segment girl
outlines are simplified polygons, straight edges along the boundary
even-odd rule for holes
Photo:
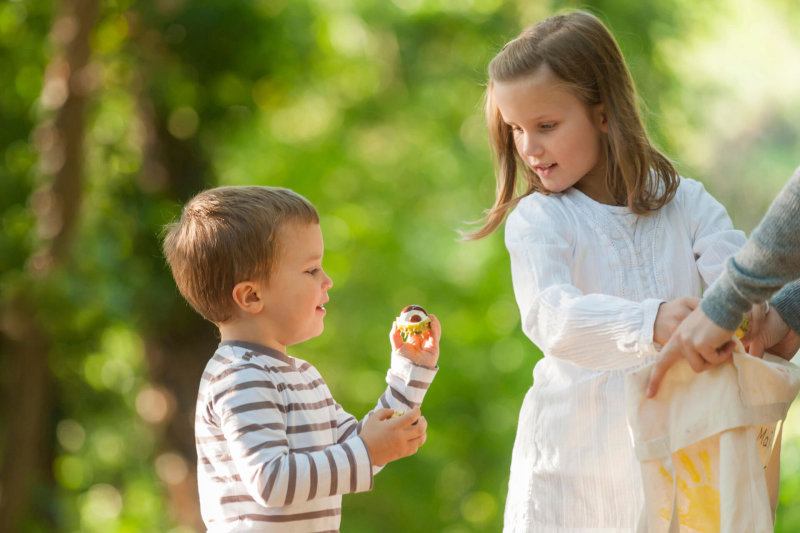
[[[533,370],[534,383],[524,399],[513,451],[505,518],[505,532],[633,531],[643,502],[640,473],[627,430],[624,400],[624,375],[641,365],[665,343],[679,322],[696,306],[702,290],[722,272],[723,261],[744,243],[744,234],[735,230],[724,208],[696,181],[680,178],[669,160],[650,144],[638,114],[632,80],[614,38],[597,18],[583,11],[554,16],[534,25],[506,45],[490,63],[486,111],[497,172],[497,197],[481,228],[466,237],[483,238],[497,229],[512,207],[506,226],[506,245],[510,253],[513,285],[525,333],[545,354]],[[514,195],[520,180],[525,192]],[[761,322],[761,308],[752,322]]]

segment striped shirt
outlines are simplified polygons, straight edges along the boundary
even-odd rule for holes
[[[365,444],[358,435],[362,424],[335,402],[323,378],[312,364],[261,345],[238,341],[226,341],[221,344],[207,365],[200,383],[195,420],[195,434],[198,459],[198,479],[202,517],[210,532],[323,532],[338,531],[341,519],[341,494],[366,491],[372,489],[372,477],[380,468],[372,465]],[[396,354],[392,354],[391,367],[387,374],[388,387],[376,405],[404,411],[419,406],[438,368],[421,367]]]

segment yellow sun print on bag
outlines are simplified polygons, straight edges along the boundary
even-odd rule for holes
[[[678,451],[675,455],[689,479],[684,479],[681,475],[677,475],[677,487],[679,491],[677,502],[679,523],[700,533],[717,533],[720,529],[720,497],[719,490],[715,488],[709,453],[706,449],[700,449],[696,455],[695,461],[683,450]],[[669,521],[671,516],[671,509],[663,508],[658,512],[662,518]],[[672,475],[661,465],[659,471],[672,485],[673,481]],[[702,465],[702,473],[696,467],[696,460]]]

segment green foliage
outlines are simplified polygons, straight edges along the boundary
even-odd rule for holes
[[[459,235],[493,200],[493,174],[481,108],[486,65],[502,44],[531,22],[561,8],[587,3],[478,0],[346,0],[104,2],[92,39],[93,70],[98,80],[89,105],[82,216],[67,266],[42,285],[30,278],[26,265],[37,244],[33,192],[42,178],[36,167],[37,125],[48,118],[39,98],[51,49],[46,38],[54,17],[50,2],[19,0],[0,4],[0,109],[0,299],[27,291],[36,301],[55,347],[49,357],[58,409],[50,414],[55,452],[51,480],[40,480],[36,512],[29,516],[23,531],[189,531],[176,523],[165,502],[171,474],[188,466],[164,450],[165,432],[156,415],[169,404],[169,393],[151,384],[144,346],[148,338],[182,329],[192,317],[174,288],[159,252],[159,229],[178,214],[180,203],[200,188],[221,184],[265,184],[291,187],[310,199],[320,210],[326,247],[325,268],[334,281],[325,334],[290,351],[317,364],[340,404],[359,417],[372,408],[381,391],[389,354],[388,329],[404,305],[421,303],[443,323],[441,370],[423,406],[429,425],[428,441],[416,456],[388,466],[376,479],[373,492],[344,497],[343,531],[355,532],[419,530],[458,533],[500,530],[517,414],[540,352],[522,335],[501,234],[479,242],[458,242]],[[713,74],[698,80],[686,76],[688,57],[710,41],[709,31],[753,7],[744,0],[715,16],[721,2],[674,0],[640,3],[599,0],[587,4],[614,29],[646,104],[648,127],[659,144],[685,167],[718,178],[709,187],[730,192],[720,177],[748,157],[777,177],[752,202],[728,205],[750,228],[790,171],[799,138],[796,101],[777,92],[758,93],[775,105],[771,114],[756,106],[762,139],[736,135],[740,156],[728,160],[730,139],[697,147],[685,141],[723,130],[706,113],[709,101],[739,96],[735,85],[715,86]],[[787,438],[777,532],[800,528],[797,437]],[[798,12],[789,1],[767,2],[787,42],[797,43]],[[147,156],[153,149],[163,155],[155,167]],[[754,184],[739,169],[735,184]]]

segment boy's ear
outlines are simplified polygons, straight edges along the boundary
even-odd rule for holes
[[[260,283],[252,281],[243,281],[236,284],[232,291],[232,297],[237,307],[246,313],[254,314],[260,312],[263,307],[264,303],[262,296],[262,287]]]

